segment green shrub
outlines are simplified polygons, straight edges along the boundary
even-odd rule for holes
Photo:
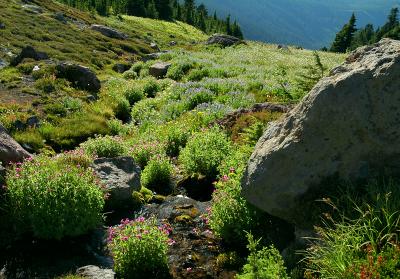
[[[204,68],[202,69],[195,69],[190,72],[187,77],[187,80],[190,81],[201,81],[203,78],[208,77],[209,77],[210,73],[209,69],[208,68]]]
[[[399,182],[392,180],[388,182],[371,182],[364,188],[365,194],[360,197],[360,190],[355,193],[351,193],[350,200],[358,196],[353,212],[348,211],[347,206],[342,206],[338,208],[343,214],[338,220],[329,217],[326,221],[324,226],[317,228],[318,237],[306,252],[307,267],[306,278],[400,278],[400,244],[399,240],[400,222],[400,195]]]
[[[124,122],[128,121],[130,118],[130,116],[131,110],[129,101],[124,97],[122,95],[114,100],[116,103],[114,109],[115,116],[116,118],[121,120]]]
[[[141,186],[160,193],[168,192],[168,189],[170,189],[170,183],[171,183],[173,167],[171,163],[168,158],[156,156],[152,158],[142,172],[141,177]]]
[[[92,156],[87,154],[83,149],[79,148],[79,149],[68,151],[58,154],[55,158],[59,164],[64,165],[76,166],[85,168],[89,168],[93,161],[94,157]]]
[[[98,137],[91,139],[80,145],[84,151],[91,155],[99,157],[104,157],[111,158],[121,156],[125,154],[127,150],[124,143],[121,138],[108,136],[104,136],[102,137]]]
[[[152,78],[147,78],[144,80],[143,89],[143,93],[144,93],[146,97],[153,98],[156,96],[157,92],[161,91],[160,90],[160,87],[156,79],[151,77]]]
[[[36,152],[38,152],[45,147],[44,139],[43,138],[39,132],[35,129],[28,129],[30,130],[22,131],[17,131],[13,136],[16,141],[21,144],[26,144]]]
[[[181,80],[189,71],[195,67],[195,63],[194,62],[186,61],[181,61],[177,63],[174,63],[168,70],[166,77],[174,80],[177,81]]]
[[[44,92],[45,93],[50,93],[55,91],[56,89],[56,83],[55,78],[51,77],[43,77],[43,78],[36,80],[35,85],[36,88]]]
[[[145,97],[142,88],[138,86],[133,86],[128,88],[127,88],[124,93],[125,98],[129,101],[129,103],[131,106],[143,99]]]
[[[289,277],[286,272],[286,269],[284,265],[284,262],[278,250],[273,247],[265,247],[258,251],[257,249],[261,240],[254,240],[254,237],[249,233],[247,234],[248,240],[248,248],[250,253],[247,260],[247,263],[244,265],[242,274],[236,276],[237,279],[251,279],[255,278],[260,279],[288,279]]]
[[[123,135],[127,135],[129,132],[129,127],[125,126],[121,120],[114,118],[107,121],[107,125],[109,128],[111,135],[118,136],[118,135],[122,136]]]
[[[161,156],[165,154],[165,149],[164,145],[157,141],[145,142],[147,141],[143,141],[133,145],[130,149],[129,152],[134,159],[137,164],[139,165],[142,170],[146,167],[151,158],[157,156]]]
[[[132,69],[129,70],[123,73],[123,78],[127,80],[132,79],[136,79],[138,77],[138,73],[134,71],[132,71]]]
[[[146,220],[142,217],[133,221],[123,220],[119,226],[109,228],[108,245],[114,260],[114,269],[118,277],[127,279],[134,278],[147,278],[151,277],[158,278],[168,278],[167,254],[168,246],[168,236],[171,230],[167,225],[157,226],[156,221],[152,219]]]
[[[101,223],[102,217],[101,213],[104,205],[103,193],[95,183],[95,179],[91,170],[71,165],[64,165],[51,158],[41,157],[36,157],[35,161],[29,159],[22,164],[17,164],[9,173],[7,177],[7,196],[11,213],[19,225],[17,227],[21,234],[26,230],[31,231],[37,237],[47,239],[60,239],[67,236],[76,236],[84,234],[90,230],[95,228]]]
[[[171,157],[176,157],[178,156],[181,149],[185,147],[187,142],[190,135],[189,129],[183,127],[176,124],[168,126],[165,137],[166,137],[165,142],[166,140],[166,154]]]
[[[212,129],[207,131],[202,131],[193,135],[189,140],[185,148],[181,152],[179,159],[184,169],[188,175],[201,174],[214,179],[218,174],[218,168],[222,162],[230,153],[232,149],[231,144],[224,133],[216,129]]]

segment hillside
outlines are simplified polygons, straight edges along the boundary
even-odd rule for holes
[[[355,12],[358,20],[357,25],[362,27],[368,23],[372,23],[376,27],[384,23],[389,12],[392,7],[400,5],[400,0],[390,0],[386,1],[374,0],[363,1],[363,0],[352,1],[342,0],[338,1],[334,0],[325,1],[311,0],[273,0],[269,1],[259,0],[250,0],[246,1],[234,0],[223,0],[219,1],[207,0],[200,0],[211,10],[216,10],[219,15],[224,15],[231,14],[233,18],[237,18],[247,39],[292,45],[300,45],[306,48],[319,49],[324,46],[329,46],[332,42],[338,30],[347,22],[350,17],[352,12]]]

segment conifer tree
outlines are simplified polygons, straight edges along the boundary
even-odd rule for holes
[[[343,26],[342,30],[338,33],[337,34],[335,39],[330,49],[333,52],[339,52],[343,53],[347,51],[350,48],[354,34],[356,31],[355,22],[356,24],[356,18],[354,13],[353,13],[349,21],[346,25]]]

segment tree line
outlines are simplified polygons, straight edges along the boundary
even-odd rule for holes
[[[59,1],[81,10],[94,11],[103,16],[116,15],[123,14],[171,21],[172,20],[182,21],[194,26],[207,33],[223,33],[235,36],[239,38],[243,38],[243,34],[239,25],[236,20],[232,22],[230,15],[225,19],[220,19],[215,12],[211,16],[204,4],[196,5],[194,0],[186,0],[182,1],[174,0],[59,0]]]
[[[356,18],[354,12],[352,15],[348,23],[344,25],[342,29],[337,33],[334,41],[331,46],[329,50],[335,52],[341,52],[343,53],[347,51],[356,49],[356,48],[361,46],[375,43],[384,38],[400,39],[400,25],[398,17],[399,9],[396,7],[391,10],[386,22],[384,25],[375,29],[372,24],[368,24],[364,27],[359,29],[356,28]]]

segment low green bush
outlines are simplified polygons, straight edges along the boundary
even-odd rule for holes
[[[215,178],[218,174],[218,168],[224,159],[229,156],[230,152],[233,150],[230,142],[227,138],[225,134],[217,129],[211,129],[206,131],[202,131],[195,134],[189,139],[185,148],[181,152],[179,159],[184,169],[188,175],[192,175],[199,174],[207,176],[209,178]]]
[[[277,249],[272,246],[262,248],[261,250],[257,250],[261,239],[255,241],[253,235],[247,233],[248,243],[247,247],[250,253],[247,259],[247,263],[243,267],[242,273],[236,276],[236,279],[251,279],[255,278],[260,279],[288,279],[289,277],[286,271],[282,257]]]
[[[45,145],[44,140],[40,133],[35,129],[29,129],[25,131],[17,131],[13,136],[16,141],[22,145],[27,145],[33,150],[36,152],[40,152],[41,149],[45,148]]]
[[[129,128],[126,124],[125,126],[122,121],[114,118],[107,121],[107,125],[110,131],[110,134],[116,136],[120,135],[118,136],[126,135],[128,134],[130,129]]]
[[[111,158],[120,156],[125,155],[127,151],[125,144],[122,139],[118,137],[107,136],[99,137],[93,138],[81,144],[82,149],[90,155],[100,157],[104,157]]]
[[[185,147],[191,133],[188,127],[183,127],[183,125],[179,125],[175,124],[176,125],[169,125],[166,129],[165,135],[166,149],[166,154],[171,157],[177,157],[179,154],[181,149]]]
[[[143,99],[145,97],[144,94],[143,89],[139,86],[131,86],[126,89],[124,93],[125,98],[129,101],[130,105],[132,106],[136,103]]]
[[[116,118],[122,120],[120,121],[126,122],[130,119],[131,109],[129,101],[124,97],[123,96],[119,96],[119,97],[114,99],[115,104],[114,106],[114,110],[115,116]]]
[[[170,189],[170,185],[172,177],[173,167],[169,159],[167,158],[157,156],[152,158],[142,172],[141,177],[141,186],[160,193],[163,193]]]
[[[135,162],[139,165],[142,170],[146,167],[151,158],[157,156],[163,156],[165,153],[165,147],[161,142],[155,141],[140,141],[140,142],[133,144],[129,149],[129,154],[134,158]]]
[[[160,90],[160,86],[155,78],[151,77],[144,79],[143,90],[144,95],[149,98],[154,98],[156,95]]]
[[[166,225],[161,226],[157,226],[155,219],[146,220],[141,217],[133,221],[127,220],[123,220],[119,226],[109,228],[108,241],[108,245],[114,260],[114,269],[118,277],[127,279],[134,278],[147,278],[151,277],[158,278],[168,278],[168,260],[167,255],[169,239],[168,236],[171,231],[170,227]]]
[[[180,61],[178,62],[173,64],[168,70],[166,77],[174,80],[177,81],[181,80],[191,69],[195,68],[196,64],[194,62],[188,61]]]
[[[24,163],[15,165],[10,171],[7,176],[7,200],[11,214],[16,222],[19,234],[27,231],[31,232],[37,237],[47,239],[59,239],[69,236],[76,236],[84,234],[90,230],[96,228],[102,221],[102,211],[104,204],[104,194],[95,182],[95,178],[91,170],[76,166],[61,164],[52,158],[42,157],[36,157],[35,160],[27,159]]]

